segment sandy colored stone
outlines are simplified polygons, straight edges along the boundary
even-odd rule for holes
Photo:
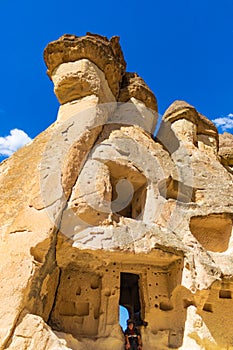
[[[126,103],[118,102],[116,105],[115,113],[114,113],[109,122],[110,125],[117,123],[121,125],[129,125],[140,126],[143,130],[147,132],[151,135],[155,132],[158,116],[157,112],[151,109],[147,108],[144,102],[135,98],[136,97],[131,97]]]
[[[177,100],[171,104],[165,112],[163,118],[165,121],[169,121],[171,123],[175,122],[177,120],[182,119],[186,119],[197,125],[197,132],[198,134],[202,134],[211,135],[217,138],[218,136],[217,128],[215,126],[210,120],[201,114],[197,112],[195,108],[186,102]]]
[[[233,138],[232,134],[225,132],[224,133],[219,135],[219,154],[221,158],[221,160],[224,165],[233,166]]]
[[[155,110],[156,112],[158,111],[157,102],[155,95],[153,93],[145,83],[143,79],[139,77],[137,73],[128,73],[127,71],[125,75],[124,75],[119,96],[117,101],[123,102],[127,102],[132,97],[133,97],[145,103],[146,107]]]
[[[102,128],[98,126],[96,129],[92,129],[91,132],[89,130],[85,131],[78,141],[73,144],[72,145],[69,150],[66,158],[63,164],[62,169],[62,185],[66,198],[68,199],[71,193],[73,187],[76,182],[78,176],[85,162],[88,153],[92,147],[94,143]]]
[[[94,107],[98,104],[99,98],[95,95],[88,95],[78,100],[72,101],[60,106],[58,112],[57,119],[57,123],[62,123],[69,119],[70,118],[75,115],[77,115],[84,110],[86,110]]]
[[[45,350],[49,349],[58,350],[65,350],[72,349],[66,346],[66,341],[58,338],[47,324],[43,320],[43,319],[38,316],[34,315],[26,314],[24,318],[21,320],[20,324],[16,327],[12,341],[6,349],[13,350],[23,349],[40,350]]]
[[[89,60],[85,59],[81,59],[74,62],[69,62],[60,64],[54,71],[52,74],[52,78],[54,85],[54,91],[60,103],[64,104],[68,102],[74,101],[86,96],[95,95],[99,97],[99,103],[104,102],[111,102],[116,101],[110,89],[107,81],[104,74],[94,63]]]
[[[174,130],[175,136],[174,134],[170,141],[172,143],[172,139],[179,140],[183,142],[188,148],[192,148],[192,144],[200,149],[204,153],[209,153],[217,157],[218,148],[219,144],[219,139],[217,130],[214,124],[207,118],[198,112],[197,112],[195,108],[184,101],[175,101],[166,111],[163,117],[164,129],[164,135],[166,135],[169,131],[170,128],[173,133]]]
[[[112,93],[117,96],[119,92],[119,87],[125,70],[126,64],[124,60],[123,54],[119,44],[119,37],[113,37],[109,40],[105,37],[89,33],[85,36],[79,37],[68,34],[64,35],[57,40],[49,43],[44,52],[44,57],[48,70],[48,75],[51,76],[55,68],[64,63],[77,61],[84,58],[88,59],[95,64],[104,72]]]
[[[196,122],[197,114],[197,112],[195,108],[186,102],[184,101],[176,100],[168,107],[163,116],[163,119],[172,123],[173,122],[178,119],[187,119],[194,123]]]
[[[73,189],[71,199],[67,210],[72,210],[76,216],[86,224],[95,226],[100,224],[109,217],[111,211],[111,207],[112,189],[108,167],[97,161],[94,160],[86,162]]]
[[[175,101],[166,111],[156,138],[152,136],[157,120],[157,99],[137,74],[125,73],[125,63],[117,37],[109,39],[96,35],[89,34],[85,37],[66,35],[48,45],[45,54],[48,71],[54,82],[57,95],[62,104],[56,122],[34,140],[0,165],[0,184],[1,188],[0,209],[1,226],[0,231],[0,349],[77,350],[118,350],[124,348],[124,338],[119,323],[119,304],[127,308],[131,317],[135,317],[142,334],[143,349],[217,350],[232,349],[233,249],[233,210],[232,135],[226,133],[220,136],[220,149],[218,154],[218,135],[215,125],[184,101]]]
[[[2,191],[1,202],[2,225],[1,226],[1,252],[0,256],[1,266],[1,279],[0,283],[1,293],[1,297],[4,303],[1,303],[0,316],[3,322],[0,331],[0,349],[6,343],[22,310],[33,302],[29,292],[31,283],[33,283],[33,276],[37,275],[39,269],[39,265],[43,264],[48,258],[48,253],[53,241],[49,238],[53,225],[46,214],[45,207],[39,191],[40,175],[38,169],[38,165],[43,154],[44,148],[51,132],[52,128],[49,129],[36,138],[33,143],[21,149],[2,165],[7,165],[4,171],[4,177],[1,177],[1,187]],[[38,248],[38,255],[41,261],[37,264],[31,252],[31,247],[36,247],[44,242],[43,249]],[[40,277],[42,282],[46,275],[49,276],[54,267],[51,259],[50,265],[43,273]],[[43,313],[47,307],[46,302],[42,307],[43,297],[37,304]],[[33,198],[37,198],[36,202],[40,201],[40,211],[33,206],[34,203]],[[36,293],[40,294],[40,286]],[[50,291],[47,296],[51,300]],[[5,308],[6,303],[9,306]],[[9,283],[5,282],[9,279]]]

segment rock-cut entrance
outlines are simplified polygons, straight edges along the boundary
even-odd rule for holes
[[[140,277],[138,274],[121,272],[120,277],[120,297],[119,304],[124,307],[128,310],[129,318],[134,319],[137,325],[141,325],[142,324],[141,313],[141,306],[139,288],[139,281]]]

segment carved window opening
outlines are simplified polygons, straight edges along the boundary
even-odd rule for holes
[[[203,311],[210,312],[212,313],[213,311],[212,304],[208,303],[205,303],[203,309]]]
[[[129,318],[133,319],[135,322],[137,326],[142,325],[143,321],[141,317],[141,306],[139,288],[139,279],[140,279],[139,275],[131,273],[121,273],[120,278],[120,297],[119,304],[127,309],[129,314]]]
[[[219,298],[226,299],[232,299],[232,294],[230,290],[219,290]]]
[[[223,252],[227,250],[229,245],[229,241],[231,236],[232,230],[232,217],[228,214],[211,214],[207,216],[199,216],[191,218],[190,223],[190,230],[193,235],[206,250],[214,252]]]
[[[132,165],[123,165],[110,161],[107,164],[109,168],[110,174],[110,180],[112,188],[112,192],[111,207],[112,212],[118,215],[138,220],[142,220],[145,205],[147,190],[147,182],[146,178],[137,168]]]

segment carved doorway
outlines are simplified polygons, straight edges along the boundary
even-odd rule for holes
[[[124,307],[128,310],[129,318],[133,319],[135,322],[137,327],[138,326],[143,324],[141,317],[141,306],[139,288],[139,282],[140,276],[137,274],[122,272],[120,278],[120,297],[119,304]]]

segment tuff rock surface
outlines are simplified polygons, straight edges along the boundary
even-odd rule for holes
[[[223,134],[219,135],[219,156],[220,154],[222,164],[229,167],[229,169],[232,169],[233,167],[233,146],[232,148],[233,142],[233,135],[229,133],[225,132]]]
[[[44,55],[50,77],[54,83],[55,93],[61,104],[56,122],[32,142],[1,163],[0,168],[1,201],[0,206],[1,227],[0,236],[0,349],[77,350],[124,350],[124,338],[119,322],[119,305],[125,306],[140,328],[144,349],[233,349],[233,241],[232,234],[233,206],[233,135],[225,133],[219,136],[215,125],[185,101],[175,101],[165,113],[157,136],[153,137],[157,119],[157,101],[150,89],[136,73],[128,73],[118,38],[109,39],[88,33],[85,37],[66,35],[46,46]]]

